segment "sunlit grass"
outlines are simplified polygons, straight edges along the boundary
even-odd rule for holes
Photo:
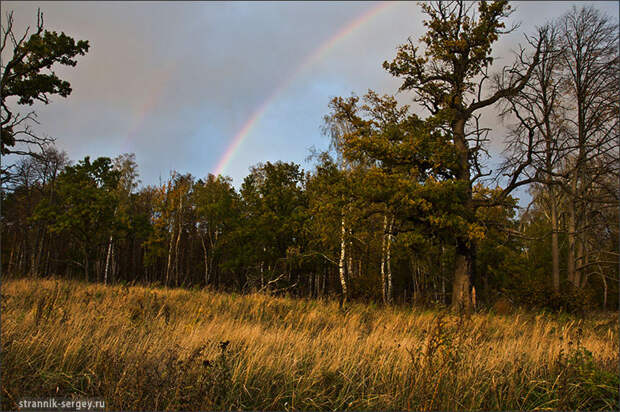
[[[105,398],[110,409],[356,409],[439,410],[468,409],[615,409],[618,404],[618,314],[594,315],[582,320],[570,316],[519,312],[505,316],[484,313],[465,318],[447,312],[399,308],[379,308],[356,303],[341,311],[337,302],[287,299],[259,294],[244,296],[209,292],[100,285],[51,280],[13,280],[2,284],[2,409],[15,408],[19,398],[30,396],[95,396]]]

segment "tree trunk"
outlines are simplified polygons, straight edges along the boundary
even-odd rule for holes
[[[39,246],[36,261],[36,265],[37,271],[41,276],[41,273],[48,274],[44,270],[40,270],[42,269],[42,263],[44,252],[46,240],[46,232],[44,228],[43,230]]]
[[[603,310],[606,310],[607,305],[607,301],[608,289],[606,278],[604,274],[600,268],[600,265],[599,267],[599,271],[603,284],[604,288],[603,301]]]
[[[322,289],[321,296],[325,296],[327,292],[327,284],[329,273],[329,269],[330,268],[326,267],[323,275],[322,284]]]
[[[584,271],[584,272],[581,277],[581,283],[580,285],[581,289],[585,289],[586,286],[588,281],[589,275],[588,271]],[[584,257],[583,264],[584,268],[590,267],[589,262],[589,255],[587,252]]]
[[[582,236],[576,236],[576,252],[575,267],[574,284],[576,288],[580,288],[582,279],[582,270],[581,268],[583,264],[584,252],[584,247],[582,239]]]
[[[98,247],[96,252],[94,270],[95,268],[95,282],[100,282],[102,281],[102,277],[101,256],[101,252],[99,247]]]
[[[446,292],[445,279],[446,278],[442,277],[442,303],[445,304],[446,304]]]
[[[11,248],[7,269],[7,274],[11,275],[12,273],[13,262],[15,247],[15,243],[13,243],[13,245]]]
[[[558,202],[557,193],[552,183],[548,188],[551,210],[551,226],[552,230],[551,237],[552,267],[552,281],[554,293],[559,294],[560,292],[559,235],[558,206]],[[554,151],[554,138],[550,118],[551,111],[547,87],[549,87],[549,83],[545,82],[541,91],[542,95],[544,116],[545,159],[546,172],[548,177],[552,178],[554,169],[553,159]]]
[[[560,294],[560,274],[559,261],[558,218],[557,205],[553,190],[550,187],[551,211],[551,221],[552,231],[551,235],[552,269],[553,290],[556,294]]]
[[[118,273],[118,270],[120,266],[120,263],[117,258],[114,247],[112,247],[111,254],[111,260],[110,281],[111,283],[115,283],[116,279],[116,273]],[[137,271],[135,272],[132,271],[132,273],[138,273]]]
[[[586,267],[587,252],[586,245],[587,240],[586,236],[586,232],[584,229],[579,235],[576,240],[578,240],[577,249],[576,264],[574,282],[576,287],[581,288],[585,287],[585,277],[583,268]],[[588,228],[588,223],[587,214],[583,217],[582,228]]]
[[[354,273],[353,270],[353,252],[352,231],[350,227],[348,230],[348,237],[347,246],[348,250],[347,267],[346,276],[348,276],[348,280],[352,278]]]
[[[455,277],[453,285],[452,305],[454,309],[461,311],[469,312],[471,309],[470,284],[469,277],[469,265],[466,252],[458,252],[458,246],[457,249],[455,267]]]
[[[179,265],[180,261],[179,256],[179,248],[182,231],[182,219],[180,215],[182,206],[182,201],[180,201],[179,204],[178,228],[177,232],[177,236],[175,244],[175,273],[176,285],[174,286],[179,286],[180,282],[179,273]]]
[[[348,298],[348,291],[346,279],[345,275],[346,253],[345,251],[346,247],[346,223],[344,214],[344,210],[341,221],[341,237],[340,248],[339,271],[339,275],[342,291],[342,304],[344,305]]]
[[[413,304],[416,305],[419,301],[420,288],[419,285],[419,273],[417,269],[417,265],[413,255],[410,255],[410,264],[412,275],[412,285],[413,283],[412,298]]]
[[[41,231],[40,227],[38,227],[35,234],[36,238],[32,243],[32,249],[30,259],[30,276],[35,277],[37,276],[37,257],[39,248],[41,241]]]
[[[208,261],[208,277],[211,278],[215,267],[215,254],[217,241],[218,237],[218,233],[216,229],[214,237],[209,230],[209,239],[210,249],[211,253],[209,254]]]
[[[85,279],[87,283],[89,280],[89,259],[88,252],[85,248],[84,251],[84,263]]]
[[[208,254],[206,246],[206,243],[203,236],[200,236],[203,249],[204,264],[205,272],[204,276],[205,276],[205,285],[206,287],[209,283],[209,269],[208,258]]]
[[[466,234],[460,234],[457,238],[457,243],[455,259],[455,269],[453,285],[452,305],[453,309],[471,311],[471,297],[470,293],[471,281],[471,277],[473,266],[473,259],[472,248],[467,243]],[[466,198],[464,206],[466,216],[464,216],[467,221],[471,221],[474,217],[473,197],[470,179],[469,160],[469,150],[465,132],[465,125],[466,119],[462,117],[454,121],[452,128],[454,141],[458,156],[458,167],[456,171],[456,177],[466,188]]]
[[[392,282],[391,259],[391,249],[392,237],[393,237],[392,233],[394,221],[394,217],[392,217],[389,225],[387,238],[386,253],[386,264],[387,286],[387,300],[388,304],[393,304],[393,289]]]
[[[575,260],[576,226],[576,215],[575,206],[576,208],[574,197],[569,201],[568,210],[568,243],[567,266],[567,274],[568,280],[573,288],[575,285]]]
[[[387,213],[384,217],[383,232],[382,240],[381,259],[380,268],[382,284],[382,293],[383,303],[387,305],[387,280],[385,267],[386,259],[385,260],[386,252],[387,235],[388,223]]]
[[[113,238],[111,235],[109,238],[107,251],[106,258],[104,273],[104,285],[108,285],[108,276],[110,263],[112,246]]]
[[[172,261],[173,241],[174,235],[174,226],[172,226],[172,230],[170,234],[168,253],[166,270],[165,279],[165,286],[167,287],[169,286],[170,276]]]
[[[50,247],[48,247],[45,262],[45,266],[44,264],[45,269],[45,273],[49,274],[50,273],[52,272],[50,268],[51,266],[51,253],[53,244],[52,243],[50,239]]]

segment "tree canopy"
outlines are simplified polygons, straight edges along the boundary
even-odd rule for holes
[[[138,282],[175,287],[205,287],[237,292],[285,293],[301,297],[337,297],[343,307],[351,300],[452,307],[468,311],[497,304],[535,306],[574,311],[611,307],[618,304],[618,123],[618,26],[589,6],[573,10],[528,36],[511,66],[495,67],[493,49],[508,27],[511,5],[502,0],[481,3],[455,2],[423,3],[426,32],[420,39],[402,44],[384,69],[401,80],[400,92],[415,104],[403,105],[394,95],[374,93],[331,98],[322,129],[331,142],[329,151],[317,153],[308,171],[293,162],[265,162],[254,166],[238,188],[229,177],[211,174],[198,178],[175,171],[161,184],[141,187],[135,156],[126,153],[114,159],[87,157],[72,166],[66,155],[48,146],[35,157],[23,157],[14,164],[10,190],[2,193],[2,269],[13,276],[49,274],[105,282]],[[88,43],[42,32],[42,21],[36,38],[15,40],[18,62],[3,70],[10,82],[1,86],[23,105],[70,93],[70,86],[47,71],[43,78],[34,75],[54,64],[75,65],[75,57],[88,51]],[[483,108],[492,106],[509,129],[502,145],[504,161],[494,172],[483,166],[491,130],[480,127]],[[3,151],[15,150],[8,138],[13,115],[3,104]],[[526,188],[532,201],[519,209],[515,189]],[[15,75],[46,63],[32,75]]]

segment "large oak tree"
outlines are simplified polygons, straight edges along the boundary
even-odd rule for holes
[[[384,62],[384,68],[393,75],[404,80],[399,90],[413,92],[413,100],[425,107],[431,114],[428,120],[450,133],[458,159],[453,178],[464,188],[463,218],[473,223],[476,208],[484,204],[474,201],[472,186],[482,175],[479,159],[484,149],[483,135],[474,126],[476,115],[480,110],[518,92],[526,85],[531,74],[538,62],[540,43],[530,61],[522,55],[517,65],[502,70],[503,86],[495,89],[486,96],[484,82],[489,78],[487,72],[493,62],[493,46],[502,34],[507,32],[505,22],[510,13],[510,6],[506,0],[490,2],[479,2],[475,11],[475,4],[462,1],[427,3],[421,5],[427,17],[424,23],[428,31],[419,40],[424,46],[423,50],[411,40],[400,46],[393,62]],[[469,309],[471,302],[471,280],[474,266],[475,246],[469,233],[463,233],[456,237],[456,257],[453,290],[453,306]],[[529,182],[518,181],[519,169],[502,193],[506,194],[518,186]]]

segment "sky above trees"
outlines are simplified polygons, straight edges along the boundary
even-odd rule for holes
[[[77,39],[88,39],[92,48],[75,68],[58,70],[58,74],[72,84],[73,92],[69,99],[54,98],[51,105],[36,108],[41,132],[57,139],[56,145],[76,160],[86,155],[114,157],[120,153],[135,152],[143,184],[157,183],[160,177],[165,180],[172,169],[202,177],[217,170],[235,138],[245,129],[243,140],[221,172],[232,177],[235,185],[239,185],[251,166],[262,161],[295,161],[308,168],[305,162],[311,148],[326,149],[330,140],[321,133],[322,120],[332,96],[363,95],[369,87],[381,93],[395,93],[400,83],[381,67],[382,62],[393,58],[397,46],[410,36],[416,41],[424,31],[420,9],[415,2],[398,3],[384,7],[372,2],[263,3],[257,2],[136,2],[63,2],[5,2],[2,11],[15,10],[16,33],[22,33],[27,25],[35,26],[37,6],[44,12],[46,28],[63,32]],[[579,2],[515,2],[511,22],[522,24],[519,29],[498,41],[496,66],[512,62],[511,51],[540,25],[561,15]],[[490,137],[500,142],[504,129],[490,110],[484,120],[495,128]],[[616,19],[618,2],[597,2],[595,6]],[[398,99],[410,104],[411,96],[401,92]]]

